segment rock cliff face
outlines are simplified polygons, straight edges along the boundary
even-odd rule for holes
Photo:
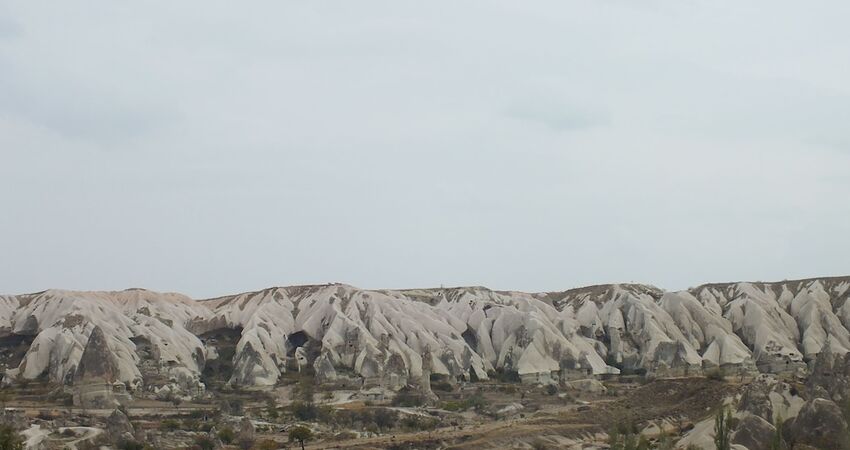
[[[370,291],[339,284],[275,288],[206,300],[135,289],[118,292],[79,292],[52,290],[34,294],[0,297],[0,338],[10,338],[0,342],[31,343],[20,361],[11,361],[3,381],[45,377],[57,383],[70,384],[96,362],[85,357],[95,342],[94,355],[111,355],[110,377],[134,389],[156,389],[164,383],[193,392],[203,388],[202,373],[211,362],[225,357],[228,381],[242,385],[273,385],[284,371],[313,369],[323,381],[345,378],[392,388],[419,383],[431,372],[452,377],[485,379],[495,371],[515,372],[523,381],[539,382],[625,372],[682,375],[722,369],[728,373],[754,371],[791,373],[806,369],[806,363],[821,353],[845,356],[850,350],[850,277],[767,283],[710,284],[679,292],[666,292],[648,285],[604,285],[551,293],[500,292],[479,287],[436,289]],[[229,353],[205,336],[222,335],[222,330],[239,333]]]

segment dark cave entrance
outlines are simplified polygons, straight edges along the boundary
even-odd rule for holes
[[[286,340],[286,348],[288,357],[293,357],[297,349],[307,344],[310,340],[309,336],[303,331],[299,331],[294,333],[289,334]]]

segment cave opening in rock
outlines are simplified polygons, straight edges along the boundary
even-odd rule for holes
[[[297,331],[297,332],[289,334],[286,341],[287,356],[292,357],[297,349],[307,344],[310,339],[306,333],[302,331]]]

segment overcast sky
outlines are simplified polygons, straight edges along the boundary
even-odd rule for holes
[[[142,287],[206,297],[279,285],[343,282],[366,288],[484,285],[496,289],[547,291],[605,282],[643,282],[674,290],[710,281],[771,280],[850,273],[850,2],[844,1],[450,1],[221,2],[215,1],[11,1],[0,2],[0,293],[22,293],[52,288],[107,289]]]

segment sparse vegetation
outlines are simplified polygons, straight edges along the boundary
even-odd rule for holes
[[[219,430],[217,435],[220,440],[225,444],[230,444],[234,441],[235,437],[235,433],[231,427],[226,426]]]
[[[180,423],[175,419],[164,419],[160,424],[160,429],[164,431],[174,431],[180,428]]]
[[[373,420],[375,424],[381,432],[389,428],[393,428],[395,426],[398,419],[398,413],[392,410],[384,408],[380,408],[375,410],[373,416]]]
[[[724,407],[718,411],[715,417],[714,434],[715,434],[714,439],[716,450],[730,450],[731,446],[731,423],[732,418],[731,411],[727,408]]]
[[[717,381],[725,381],[725,374],[722,368],[717,368],[712,370],[711,370],[706,373],[706,377],[709,379]]]
[[[550,448],[549,447],[546,443],[541,440],[537,439],[538,440],[533,441],[531,445],[532,449],[535,450],[547,450]]]
[[[633,423],[626,424],[626,422],[622,421],[617,426],[608,432],[609,438],[608,442],[611,450],[650,450],[650,445],[646,437],[638,433],[636,425]]]
[[[275,450],[280,448],[279,443],[271,439],[265,439],[256,443],[253,450]]]
[[[195,438],[194,446],[198,450],[212,450],[215,448],[215,444],[212,439],[207,436],[199,436]]]
[[[441,374],[432,373],[430,376],[430,383],[432,390],[444,392],[450,392],[454,390],[454,386],[449,382],[448,376]]]
[[[496,380],[503,383],[519,383],[521,379],[518,372],[516,370],[503,368],[498,368],[494,371],[489,371],[488,376],[492,379]]]
[[[399,391],[393,399],[391,403],[393,406],[412,407],[416,407],[424,405],[426,402],[426,397],[412,387],[405,387]]]
[[[117,446],[118,450],[145,450],[145,444],[132,440],[123,440],[123,439],[118,442]]]
[[[298,442],[303,450],[304,450],[304,443],[313,439],[313,435],[312,431],[308,428],[301,426],[297,426],[290,429],[288,435],[290,442]]]
[[[22,438],[15,429],[8,425],[2,424],[4,425],[0,425],[0,450],[23,450],[24,446]]]
[[[304,421],[311,421],[315,420],[318,416],[318,409],[314,403],[310,402],[294,402],[291,407],[293,415],[299,420]]]
[[[783,420],[781,415],[779,415],[774,425],[775,429],[770,448],[772,450],[785,450],[784,441],[782,434],[782,428]]]

